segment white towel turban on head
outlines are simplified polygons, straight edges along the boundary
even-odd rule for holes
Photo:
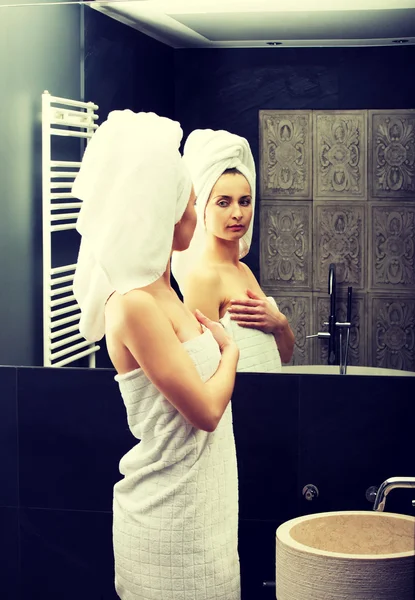
[[[72,193],[83,201],[76,228],[82,237],[74,281],[74,295],[81,309],[80,332],[89,341],[99,341],[105,335],[105,303],[113,291],[124,294],[133,289],[149,285],[162,276],[166,269],[172,248],[174,227],[182,216],[190,197],[191,179],[178,150],[183,134],[179,123],[152,113],[135,113],[129,110],[111,112],[106,120],[95,132],[85,151],[80,170],[74,183]]]
[[[185,251],[173,253],[172,264],[172,272],[183,294],[185,283],[190,272],[194,269],[206,246],[205,209],[213,187],[225,170],[235,168],[243,174],[250,185],[253,210],[255,206],[256,180],[255,164],[250,147],[246,139],[235,134],[222,130],[207,130],[194,130],[188,137],[184,147],[183,158],[189,170],[193,183],[197,199],[196,209],[197,213],[197,226],[189,248]],[[248,252],[251,244],[253,227],[253,216],[245,234],[240,240],[240,248],[239,255],[242,259]]]

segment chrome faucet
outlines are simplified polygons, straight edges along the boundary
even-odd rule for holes
[[[328,321],[323,324],[328,326],[328,331],[306,336],[306,338],[319,338],[328,339],[328,364],[331,365],[339,364],[340,368],[340,374],[346,374],[347,370],[347,364],[349,344],[351,321],[352,287],[348,287],[347,308],[347,316],[345,322],[337,322],[336,317],[336,281],[335,264],[330,262],[328,277],[328,293],[330,297],[330,309]],[[346,340],[345,347],[343,347],[343,330],[346,329]],[[337,346],[337,328],[339,331],[339,343]]]
[[[386,497],[392,489],[401,488],[415,488],[415,477],[393,477],[384,481],[380,486],[377,492],[376,498],[374,503],[373,510],[381,512],[385,509]]]

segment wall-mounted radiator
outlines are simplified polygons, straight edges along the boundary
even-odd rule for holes
[[[73,294],[73,282],[76,263],[56,265],[58,256],[54,256],[54,248],[59,247],[59,232],[75,230],[81,202],[72,195],[72,185],[79,170],[81,157],[86,144],[98,127],[95,122],[98,118],[96,112],[98,105],[51,96],[46,90],[42,95],[42,184],[43,266],[43,336],[44,366],[62,367],[84,357],[88,357],[89,367],[95,367],[95,354],[100,347],[85,340],[79,331],[80,311]],[[54,154],[54,140],[60,138],[79,138],[79,160],[62,160],[65,148],[60,147],[60,157]]]

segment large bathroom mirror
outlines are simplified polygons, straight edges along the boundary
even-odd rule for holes
[[[250,25],[236,1],[229,9],[200,6],[199,12],[187,2],[166,3],[153,1],[72,3],[43,1],[35,3],[10,3],[0,6],[0,75],[3,86],[1,119],[0,234],[2,258],[0,365],[43,365],[42,188],[41,97],[45,89],[55,96],[96,103],[100,122],[113,108],[154,111],[181,121],[185,136],[196,128],[228,129],[249,139],[257,165],[257,206],[252,247],[246,260],[268,295],[272,295],[288,318],[297,340],[291,369],[327,366],[329,348],[325,337],[306,337],[326,332],[330,314],[329,266],[335,264],[337,322],[347,322],[347,288],[353,287],[348,357],[349,373],[363,367],[415,372],[415,239],[415,84],[409,68],[415,57],[415,11],[396,3],[387,11],[364,11],[337,25],[333,14],[322,20],[317,12],[309,13],[300,33],[284,15],[268,15],[264,2],[251,14]],[[66,231],[54,247],[57,262],[76,259],[78,239],[76,231]],[[72,144],[59,149],[75,159],[82,151],[82,142],[71,140]],[[96,367],[110,366],[104,346],[96,355]]]

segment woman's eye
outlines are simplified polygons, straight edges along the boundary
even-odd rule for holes
[[[251,200],[247,199],[246,200],[242,200],[241,203],[242,206],[249,206],[251,204]]]
[[[218,205],[221,207],[226,207],[228,206],[228,202],[224,200],[222,200],[218,202]]]

